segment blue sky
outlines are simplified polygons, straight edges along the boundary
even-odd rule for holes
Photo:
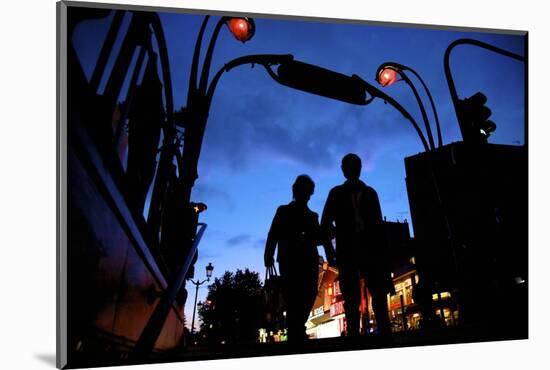
[[[363,160],[362,179],[378,191],[384,216],[389,220],[410,220],[405,181],[404,158],[422,151],[421,143],[411,125],[393,108],[377,100],[366,106],[356,106],[304,93],[277,84],[259,67],[242,66],[226,73],[218,85],[212,105],[199,164],[199,177],[193,190],[192,200],[206,202],[209,208],[200,218],[208,227],[200,247],[196,278],[204,278],[204,266],[211,262],[215,267],[214,276],[221,276],[224,271],[248,268],[264,275],[263,254],[266,235],[276,208],[291,201],[291,185],[298,174],[306,173],[314,179],[317,185],[309,207],[320,214],[329,189],[344,181],[339,168],[341,157],[350,152],[356,152]],[[337,24],[315,21],[290,21],[256,18],[256,35],[245,45],[235,40],[224,26],[220,34],[212,63],[211,76],[230,59],[247,54],[293,54],[295,59],[314,64],[349,75],[356,74],[374,84],[375,69],[383,62],[394,61],[412,67],[423,77],[434,98],[441,122],[444,144],[462,140],[443,71],[443,54],[450,42],[463,37],[473,38],[524,55],[524,40],[523,36],[351,24]],[[459,97],[469,97],[479,90],[486,94],[497,128],[489,142],[518,145],[524,144],[524,64],[472,46],[459,46],[452,54],[451,65]],[[169,52],[176,109],[185,104],[192,53],[202,15],[161,14]],[[73,41],[86,73],[90,75],[110,18],[104,20],[84,22],[76,29]],[[420,123],[421,117],[414,96],[406,84],[402,82],[383,89],[407,109]],[[201,287],[198,300],[204,299],[206,288]],[[217,20],[215,16],[210,22],[209,33]],[[188,303],[186,310],[190,319],[192,308]]]

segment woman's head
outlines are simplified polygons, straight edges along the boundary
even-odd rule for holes
[[[315,185],[313,181],[310,176],[303,174],[305,175],[299,175],[296,179],[292,187],[292,191],[294,200],[298,202],[302,202],[307,203],[314,192]]]

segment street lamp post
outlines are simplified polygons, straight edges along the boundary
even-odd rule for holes
[[[441,131],[440,127],[439,120],[433,99],[426,85],[418,73],[409,67],[393,62],[389,62],[381,64],[376,73],[376,80],[382,87],[389,86],[399,81],[398,76],[407,83],[412,90],[415,96],[420,108],[432,149],[434,149],[433,141],[425,108],[416,89],[404,71],[409,71],[414,74],[422,84],[429,99],[431,104],[436,123],[438,138],[438,147],[442,145]],[[520,61],[525,61],[524,57],[476,40],[466,39],[459,39],[450,44],[445,53],[444,60],[445,74],[448,83],[452,101],[456,112],[464,142],[471,142],[475,141],[471,131],[464,122],[466,119],[460,108],[460,103],[452,77],[449,64],[450,54],[453,48],[459,45],[468,44],[483,48]],[[429,173],[435,191],[436,199],[441,210],[441,215],[443,217],[454,265],[455,274],[459,275],[461,269],[458,262],[456,241],[449,217],[449,210],[441,191],[440,184],[436,175],[434,168],[433,158],[434,152],[431,151],[427,156]],[[478,99],[477,105],[482,106],[485,102],[483,95],[479,93],[475,95],[481,95]],[[438,302],[440,310],[440,314],[444,323],[444,317],[441,304],[441,298]],[[430,315],[427,319],[432,319],[433,312],[430,306],[430,310],[424,310]],[[471,98],[472,104],[477,103]],[[431,298],[429,301],[431,307]]]
[[[195,285],[196,288],[194,304],[193,308],[193,312],[191,328],[191,334],[194,334],[194,328],[195,318],[197,303],[198,290],[200,286],[206,282],[209,282],[214,268],[212,264],[210,262],[206,267],[206,279],[202,281],[189,279],[190,282]]]
[[[430,100],[436,121],[438,136],[438,145],[441,146],[442,142],[439,122],[435,105],[427,87],[419,75],[408,67],[395,63],[384,63],[378,69],[376,73],[376,80],[382,87],[389,86],[399,81],[398,76],[408,84],[413,91],[419,105],[423,118],[430,145],[429,146],[420,128],[410,113],[403,108],[399,103],[370,84],[362,80],[365,89],[370,92],[373,97],[378,97],[389,103],[404,115],[414,127],[424,146],[425,150],[428,154],[431,178],[444,219],[447,233],[449,241],[452,243],[452,234],[446,210],[440,191],[438,182],[432,167],[431,156],[434,152],[435,147],[431,130],[424,106],[416,89],[408,77],[403,71],[408,70],[414,73],[422,83]],[[425,320],[428,322],[433,322],[433,315],[430,307],[423,309],[426,314]],[[405,328],[404,309],[403,298],[401,295],[400,299],[402,310],[403,327]],[[451,247],[454,254],[454,247],[451,243]]]

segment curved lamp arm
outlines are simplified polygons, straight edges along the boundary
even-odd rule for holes
[[[416,88],[405,71],[410,71],[420,80],[430,100],[434,116],[436,120],[436,125],[438,136],[438,146],[442,145],[441,135],[437,113],[433,99],[426,85],[418,73],[411,68],[396,62],[385,62],[380,65],[376,73],[376,78],[378,82],[382,84],[379,79],[380,73],[386,69],[390,69],[400,76],[402,81],[404,81],[411,89],[420,108],[431,149],[435,149],[435,147],[431,127],[424,104]]]
[[[218,21],[211,37],[205,57],[200,79],[199,88],[199,93],[203,94],[206,92],[211,63],[215,45],[220,32],[221,28],[226,21],[226,17],[221,16]]]
[[[430,150],[427,142],[418,124],[412,116],[407,110],[391,97],[386,94],[377,88],[356,75],[351,76],[358,80],[363,86],[368,93],[374,98],[376,97],[381,99],[393,106],[395,108],[412,124],[423,144],[425,151],[429,151]]]
[[[219,80],[223,74],[238,66],[246,64],[259,64],[263,66],[271,77],[277,82],[279,82],[279,77],[270,67],[273,65],[293,61],[294,57],[291,55],[269,54],[259,54],[255,55],[248,55],[234,59],[226,64],[215,74],[209,87],[206,94],[206,102],[205,107],[209,107],[212,100],[215,89]],[[362,79],[358,75],[353,75],[352,78],[357,80],[358,82],[371,96],[364,104],[370,103],[375,98],[380,98],[394,107],[412,124],[418,135],[426,151],[430,151],[429,146],[418,124],[407,110],[391,97],[387,95],[372,85]]]
[[[405,71],[409,71],[414,74],[414,75],[421,83],[428,97],[434,115],[436,126],[438,143],[438,147],[441,147],[443,142],[442,138],[440,122],[434,101],[432,96],[426,84],[420,75],[413,69],[407,66],[397,63],[390,63]]]
[[[195,45],[190,75],[187,102],[188,106],[196,94],[197,90],[197,78],[199,58],[202,41],[207,24],[210,17],[207,14],[204,18],[199,32],[197,38]]]
[[[291,61],[294,59],[293,55],[287,54],[256,54],[254,55],[249,55],[236,58],[225,64],[214,76],[208,88],[206,95],[206,107],[209,107],[217,84],[224,72],[228,72],[235,67],[247,64],[258,64],[264,66],[269,75],[277,81],[276,76],[269,66],[286,62]]]
[[[401,72],[400,74],[405,82],[407,83],[413,92],[414,95],[420,108],[426,131],[431,149],[434,150],[435,146],[431,129],[426,111],[424,105],[420,96],[416,88],[409,78],[405,73]]]
[[[168,126],[172,127],[173,112],[174,110],[172,84],[169,60],[163,28],[158,14],[153,13],[151,20],[151,25],[153,29],[155,37],[156,37],[159,50],[159,54],[161,62],[161,66],[163,77],[164,88],[166,103],[166,117]]]
[[[424,81],[421,77],[417,72],[410,68],[406,67],[406,70],[408,70],[414,74],[421,83],[429,99],[432,109],[436,123],[437,136],[438,142],[438,147],[441,147],[443,142],[442,137],[440,124],[438,115],[434,101],[432,96],[427,86]]]

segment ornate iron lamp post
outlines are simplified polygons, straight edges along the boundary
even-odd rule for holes
[[[192,319],[191,330],[191,334],[195,333],[194,332],[194,328],[195,318],[197,303],[198,290],[200,286],[206,282],[209,282],[212,275],[213,269],[214,271],[214,266],[210,262],[206,267],[206,279],[202,281],[189,279],[190,282],[195,285],[196,288],[194,304]]]

